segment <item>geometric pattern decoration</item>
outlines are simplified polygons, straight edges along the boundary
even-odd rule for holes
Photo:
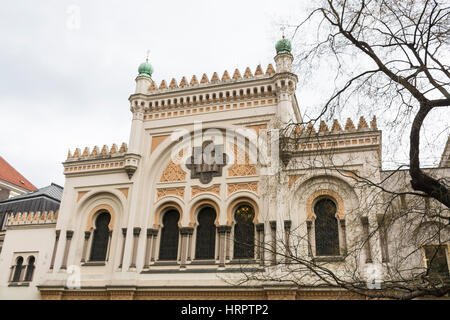
[[[238,148],[235,144],[234,147],[234,159],[235,159],[234,163],[228,170],[228,176],[236,177],[237,176],[248,176],[255,175],[257,174],[256,170],[256,166],[254,164],[250,164],[249,155],[240,148],[239,147],[239,156],[238,154]],[[242,158],[242,155],[245,155],[245,160],[240,158]]]
[[[253,192],[257,194],[258,192],[258,182],[245,182],[241,183],[231,183],[227,184],[228,190],[228,196],[235,192],[242,190],[245,190]]]
[[[220,184],[216,184],[206,188],[204,188],[197,186],[192,186],[191,189],[191,197],[193,197],[200,193],[211,192],[217,194],[219,197],[220,195]]]
[[[171,160],[167,166],[164,170],[159,181],[162,182],[183,181],[187,180],[186,179],[186,174],[183,170],[179,164],[177,165]]]
[[[157,200],[158,200],[163,197],[170,195],[178,196],[179,197],[183,199],[184,197],[184,192],[185,188],[183,187],[176,187],[172,188],[165,188],[157,189]]]

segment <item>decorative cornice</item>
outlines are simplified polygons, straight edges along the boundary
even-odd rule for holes
[[[8,227],[22,225],[39,225],[56,224],[58,218],[59,210],[55,212],[51,210],[52,211],[37,211],[9,213],[7,218],[5,227]]]

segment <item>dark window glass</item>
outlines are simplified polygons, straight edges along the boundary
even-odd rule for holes
[[[179,227],[178,229],[179,213],[175,210],[170,210],[164,214],[163,221],[163,227],[161,231],[160,251],[159,256],[159,260],[177,260],[178,247]]]
[[[335,216],[337,211],[335,203],[329,199],[321,199],[316,203],[314,207],[314,211],[316,216],[315,223],[315,231],[316,251],[316,255],[320,256],[324,256],[339,255],[339,243],[338,226],[338,222]]]
[[[108,226],[111,218],[109,212],[103,212],[98,215],[95,223],[95,227],[92,245],[90,260],[93,261],[105,261],[107,252],[109,237],[109,230]]]
[[[198,215],[198,223],[196,239],[196,259],[214,259],[215,249],[215,237],[216,227],[214,223],[216,217],[216,213],[214,209],[210,207],[206,207],[201,210]]]
[[[255,214],[253,208],[247,205],[242,205],[236,210],[235,215],[234,238],[234,258],[240,259],[243,258],[254,258],[254,226],[253,221]]]
[[[449,272],[447,259],[446,255],[447,255],[445,246],[433,246],[425,246],[425,256],[426,258],[428,275],[433,276],[449,277]]]
[[[23,266],[23,259],[22,257],[18,257],[16,261],[16,264],[13,277],[13,282],[19,282]]]
[[[32,281],[34,271],[35,267],[35,259],[32,255],[28,260],[28,263],[26,271],[25,280],[23,281]]]

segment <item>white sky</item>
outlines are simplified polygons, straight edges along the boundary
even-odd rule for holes
[[[303,0],[215,1],[110,1],[15,0],[2,2],[0,13],[0,154],[38,188],[54,182],[64,186],[63,163],[69,149],[89,147],[127,143],[131,124],[128,97],[134,91],[138,65],[145,60],[146,50],[150,50],[149,60],[155,70],[152,78],[159,84],[162,79],[168,81],[186,76],[188,80],[195,74],[199,80],[204,72],[210,77],[215,70],[220,76],[226,68],[231,75],[237,66],[242,73],[248,65],[253,72],[260,62],[264,70],[275,54],[274,44],[281,37],[280,24],[288,22],[294,24],[303,16],[309,1]],[[298,88],[297,95],[301,108],[317,100],[317,92],[324,92],[323,87],[312,90],[311,86]],[[446,138],[444,133],[440,138],[436,156],[440,156]],[[322,79],[311,83],[326,85]],[[333,89],[331,85],[326,87],[325,92]],[[349,114],[356,122],[359,117]],[[286,36],[293,33],[287,28]],[[76,20],[76,10],[81,14]],[[368,120],[373,114],[365,114]]]

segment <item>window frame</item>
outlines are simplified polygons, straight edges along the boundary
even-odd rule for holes
[[[234,207],[232,213],[232,231],[231,229],[232,237],[233,241],[231,241],[231,247],[232,245],[231,252],[232,254],[231,259],[237,261],[247,260],[248,261],[254,261],[256,258],[256,234],[257,234],[255,221],[254,221],[256,217],[256,211],[253,205],[245,201],[244,201],[237,203]],[[251,223],[253,226],[253,255],[252,257],[248,257],[236,258],[235,255],[235,235],[237,222],[236,219],[236,213],[239,208],[245,206],[249,206],[253,211],[253,218]]]
[[[158,238],[159,238],[157,242],[158,243],[157,252],[157,259],[158,264],[161,263],[177,263],[177,265],[179,260],[180,260],[181,250],[180,228],[179,223],[181,218],[181,214],[177,208],[169,207],[160,214],[160,224],[158,232]],[[176,257],[175,259],[167,260],[166,259],[162,260],[161,258],[162,238],[162,234],[164,226],[164,223],[163,223],[165,215],[172,211],[177,212],[178,214],[177,229],[178,229],[177,236],[177,252]]]
[[[92,226],[89,232],[89,237],[88,244],[86,249],[87,253],[87,262],[84,263],[83,266],[92,265],[105,265],[108,261],[111,248],[112,238],[112,231],[109,227],[113,218],[113,216],[109,210],[105,209],[99,209],[92,217]],[[97,220],[99,216],[104,213],[109,214],[110,220],[107,225],[108,233],[107,244],[106,249],[105,260],[92,260],[92,251],[93,247]]]
[[[310,221],[312,225],[309,238],[310,245],[310,249],[312,254],[312,259],[316,261],[323,261],[336,262],[343,261],[346,253],[346,238],[345,225],[345,217],[340,219],[339,214],[340,209],[339,206],[339,202],[332,196],[328,194],[320,195],[315,198],[314,199],[311,204],[312,219]],[[335,220],[336,218],[337,227],[338,255],[317,255],[316,230],[316,221],[317,217],[315,213],[315,207],[318,202],[327,199],[333,202],[336,208],[336,211],[334,215]]]
[[[205,204],[198,207],[196,211],[195,220],[196,222],[192,242],[193,240],[193,259],[192,263],[202,263],[211,264],[212,260],[215,263],[218,259],[218,248],[219,242],[216,222],[218,218],[218,213],[215,207],[209,204]],[[198,228],[200,224],[199,221],[199,216],[201,212],[206,209],[214,210],[215,215],[213,223],[214,229],[214,250],[213,257],[209,258],[197,257],[198,244],[197,239],[198,241]]]

